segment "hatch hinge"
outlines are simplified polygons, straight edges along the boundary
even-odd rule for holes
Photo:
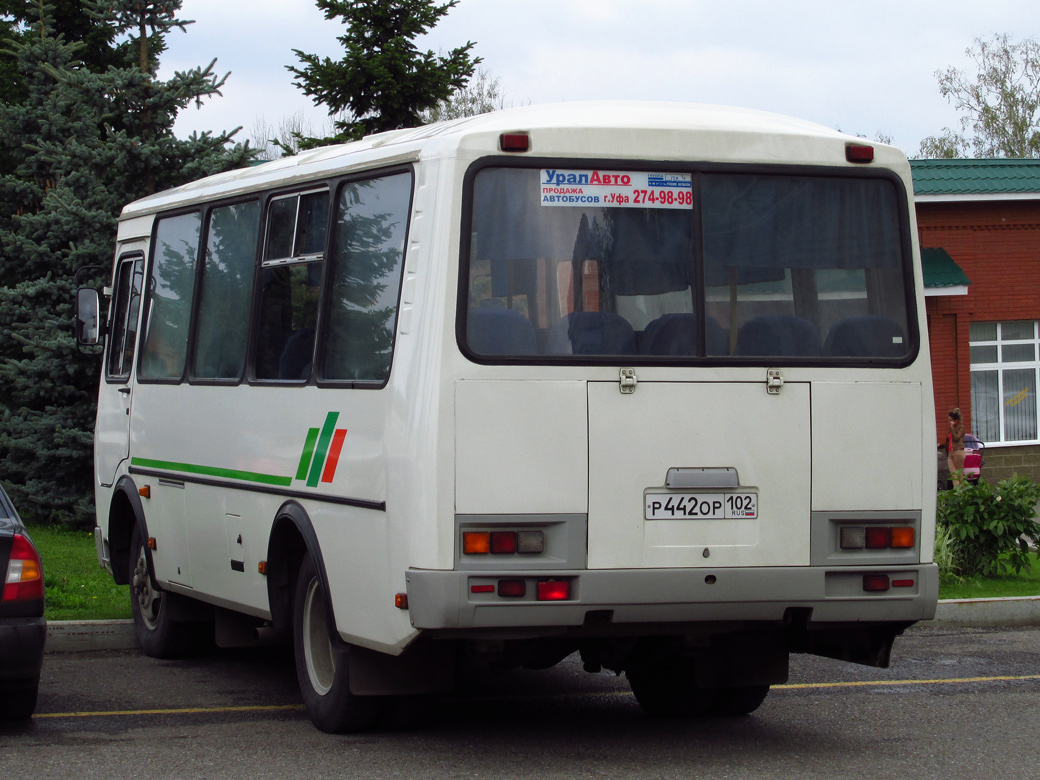
[[[636,375],[635,370],[630,368],[622,368],[620,371],[620,392],[623,394],[629,394],[634,393],[638,381]]]
[[[767,370],[766,388],[768,394],[779,394],[784,383],[784,380],[780,369],[771,368]]]

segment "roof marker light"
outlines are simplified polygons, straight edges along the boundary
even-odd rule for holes
[[[861,164],[874,162],[874,146],[849,144],[846,147],[846,159],[848,162]]]
[[[504,134],[500,135],[500,149],[504,152],[529,152],[530,142],[529,136],[525,133],[515,133],[513,134]]]

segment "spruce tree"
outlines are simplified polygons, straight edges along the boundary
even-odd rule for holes
[[[191,102],[218,93],[223,80],[213,75],[213,65],[177,73],[165,83],[154,77],[167,32],[186,23],[176,19],[181,0],[83,0],[95,23],[105,28],[120,64],[94,71],[82,61],[83,44],[56,33],[51,8],[39,1],[39,12],[14,47],[27,96],[22,101],[0,103],[0,462],[0,476],[22,513],[39,521],[55,520],[83,527],[93,526],[92,434],[100,366],[97,358],[79,354],[72,337],[72,312],[76,270],[83,266],[111,266],[118,212],[125,203],[147,194],[249,162],[249,148],[233,144],[231,133],[193,135],[184,141],[173,136],[172,126],[178,112]]]
[[[331,115],[346,113],[346,118],[334,122],[338,133],[328,138],[303,140],[303,148],[358,139],[375,132],[422,125],[423,112],[429,111],[464,86],[481,60],[470,56],[473,41],[454,49],[445,56],[438,56],[431,51],[419,52],[413,40],[431,29],[459,0],[438,4],[433,0],[316,0],[328,20],[340,18],[348,29],[339,39],[345,49],[345,56],[337,61],[294,50],[304,67],[286,66],[297,79],[293,83],[314,98],[315,104],[327,106]]]

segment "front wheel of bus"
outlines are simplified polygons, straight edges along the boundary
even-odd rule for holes
[[[171,603],[177,596],[164,591],[155,584],[148,569],[143,537],[139,527],[135,527],[131,541],[129,580],[131,589],[131,605],[135,631],[139,644],[147,656],[158,658],[176,658],[188,654],[197,646],[199,630],[195,624],[174,621],[171,616]]]
[[[349,649],[331,636],[327,616],[325,595],[313,562],[308,554],[302,562],[295,592],[293,613],[295,660],[300,690],[310,718],[317,728],[328,733],[342,733],[362,730],[371,726],[378,715],[379,698],[352,695],[349,685]]]

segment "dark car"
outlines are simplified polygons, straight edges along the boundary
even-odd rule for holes
[[[44,581],[40,557],[12,503],[0,485],[0,574],[4,574],[0,599],[0,718],[30,718],[34,711],[37,699],[46,633],[46,622],[44,616]]]

